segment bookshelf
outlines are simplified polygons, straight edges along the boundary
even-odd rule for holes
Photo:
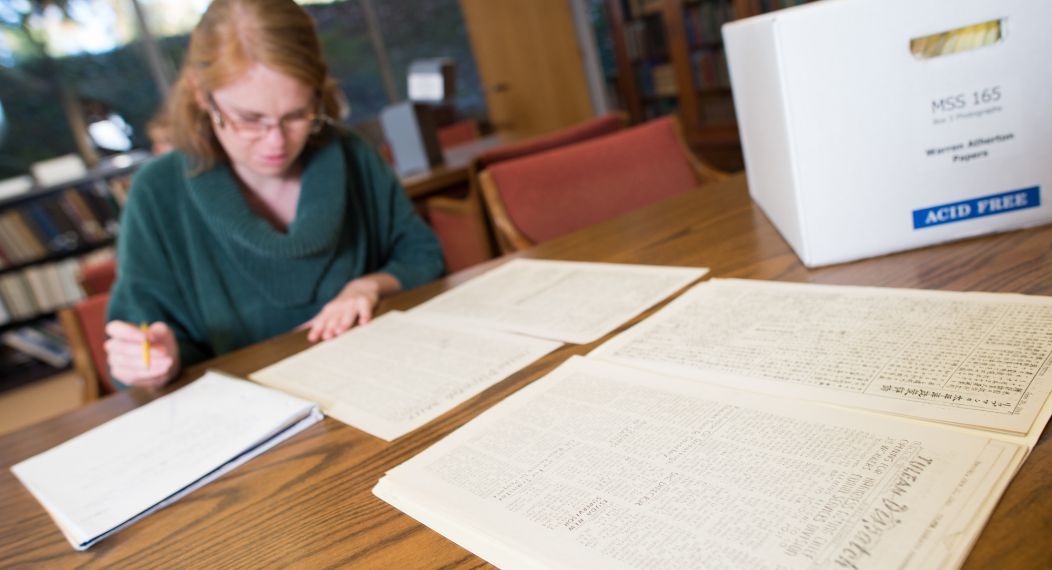
[[[743,168],[740,144],[720,27],[725,22],[803,3],[807,0],[603,0],[616,63],[616,99],[634,122],[642,122],[665,114],[678,113],[690,147],[720,168],[733,171]]]
[[[119,212],[127,193],[131,173],[149,158],[149,153],[136,152],[105,161],[81,177],[51,186],[35,185],[24,191],[0,198],[0,373],[6,380],[0,384],[0,391],[64,369],[23,358],[13,337],[30,338],[41,333],[61,339],[61,333],[53,317],[58,309],[74,304],[86,296],[78,283],[79,271],[83,264],[112,257],[112,248],[118,229]]]
[[[131,173],[150,157],[148,153],[136,152],[103,162],[83,176],[63,183],[49,186],[34,186],[26,191],[0,199],[0,332],[35,322],[54,313],[58,309],[80,300],[84,296],[76,281],[76,275],[82,261],[100,256],[97,252],[112,245],[118,229],[119,212],[127,193]]]

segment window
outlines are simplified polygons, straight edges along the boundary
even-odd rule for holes
[[[389,102],[384,89],[382,74],[375,50],[371,44],[367,19],[360,0],[346,0],[334,2],[303,4],[315,21],[331,76],[339,83],[350,105],[350,116],[347,120],[351,123],[358,123],[376,116],[382,107]]]
[[[151,115],[162,97],[137,46],[138,30],[136,17],[129,4],[121,0],[67,0],[64,11],[53,3],[31,3],[27,0],[11,0],[0,5],[0,101],[5,107],[6,127],[0,137],[0,179],[24,174],[34,162],[77,151],[72,125],[88,123],[112,115],[119,117],[115,125],[125,122],[131,127],[123,132],[132,146],[145,146],[145,138],[140,127]],[[112,140],[115,133],[111,131],[107,140]]]
[[[161,104],[166,87],[173,80],[186,52],[190,34],[210,0],[68,0],[59,3],[34,0],[1,0],[0,11],[0,179],[25,174],[34,162],[77,151],[75,124],[89,130],[89,123],[112,114],[121,118],[103,128],[115,141],[123,131],[134,148],[149,148],[145,127]],[[395,101],[405,98],[408,63],[419,58],[448,57],[457,62],[456,106],[463,112],[480,116],[485,105],[458,0],[299,0],[314,18],[332,76],[339,82],[351,106],[351,124],[372,120],[391,99],[384,86],[384,73],[392,79]],[[376,20],[370,20],[365,7],[371,6]],[[376,41],[387,58],[377,56]]]
[[[482,88],[472,53],[464,19],[457,0],[432,0],[425,2],[417,0],[384,0],[375,2],[380,30],[387,48],[392,72],[400,99],[406,98],[408,66],[414,60],[448,56],[456,65],[456,88],[455,105],[461,111],[470,114],[481,114],[485,106]]]

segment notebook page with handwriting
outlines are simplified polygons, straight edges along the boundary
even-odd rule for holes
[[[200,379],[170,394],[157,399],[10,468],[15,475],[43,505],[76,549],[83,550],[110,534],[181,497],[321,419],[316,403],[212,371]]]

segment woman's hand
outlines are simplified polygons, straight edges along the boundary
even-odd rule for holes
[[[300,327],[309,329],[308,340],[312,342],[332,339],[351,329],[356,324],[366,324],[371,320],[374,308],[383,294],[399,290],[401,285],[393,276],[383,273],[375,273],[350,281],[333,300],[326,304],[315,317]]]
[[[178,344],[172,331],[164,322],[154,322],[143,332],[138,326],[122,321],[112,321],[106,324],[105,330],[109,338],[104,345],[107,355],[107,362],[112,376],[122,383],[134,386],[157,387],[164,385],[178,374],[180,367]],[[148,339],[150,345],[148,362],[144,351],[144,346]]]

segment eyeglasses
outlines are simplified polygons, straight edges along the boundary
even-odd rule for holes
[[[262,117],[249,119],[237,118],[222,111],[210,93],[208,99],[211,114],[214,121],[220,128],[225,128],[229,125],[232,131],[241,138],[245,140],[257,140],[266,136],[272,128],[280,128],[285,136],[293,136],[307,134],[317,134],[326,124],[333,124],[334,120],[320,111],[320,102],[319,109],[311,112],[303,111],[291,114],[276,120]]]

